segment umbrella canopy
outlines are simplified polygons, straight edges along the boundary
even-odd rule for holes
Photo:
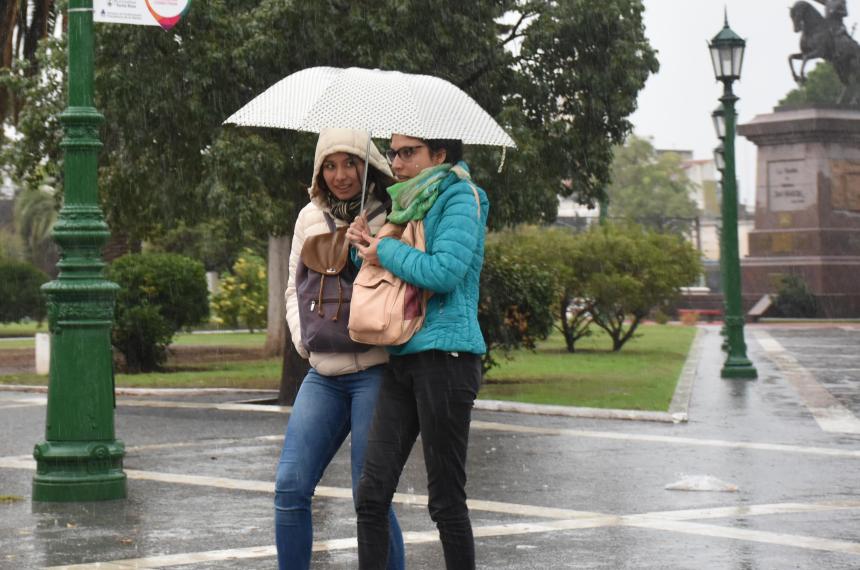
[[[289,75],[252,100],[224,122],[237,125],[278,128],[318,133],[323,128],[346,128],[368,131],[375,137],[385,138],[395,133],[423,139],[459,139],[465,144],[499,146],[516,148],[516,144],[491,116],[464,92],[451,83],[437,77],[374,69],[353,68],[313,67]]]

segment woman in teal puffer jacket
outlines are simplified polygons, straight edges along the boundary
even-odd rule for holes
[[[424,325],[406,344],[390,348],[390,363],[381,388],[368,440],[365,462],[357,493],[359,563],[360,569],[385,568],[389,541],[388,511],[401,472],[417,437],[420,433],[428,478],[428,508],[439,532],[447,569],[475,569],[474,541],[466,501],[466,460],[471,412],[481,381],[481,355],[487,350],[477,320],[480,273],[483,261],[488,201],[485,192],[471,182],[467,165],[463,162],[461,141],[420,139],[394,134],[387,154],[398,184],[388,189],[393,198],[390,222],[401,223],[416,219],[424,220],[426,253],[390,238],[372,238],[362,221],[352,224],[349,235],[365,263],[379,264],[407,282],[432,292]]]

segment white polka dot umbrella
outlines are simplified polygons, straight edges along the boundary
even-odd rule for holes
[[[229,117],[224,123],[246,126],[267,127],[313,132],[326,128],[348,128],[370,132],[373,137],[386,138],[395,133],[425,139],[459,139],[465,144],[497,146],[516,148],[516,144],[491,116],[457,86],[437,77],[374,69],[314,67],[291,74],[275,84]]]

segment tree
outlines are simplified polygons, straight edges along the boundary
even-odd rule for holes
[[[624,145],[615,147],[612,168],[612,180],[607,190],[610,207],[610,217],[623,219],[662,232],[686,233],[690,226],[690,222],[697,216],[697,207],[691,196],[693,185],[682,168],[679,155],[671,152],[658,153],[648,140],[631,136]]]
[[[844,90],[844,87],[831,63],[821,61],[807,75],[807,81],[791,91],[779,102],[779,106],[786,106],[812,104],[833,105],[837,104]]]
[[[181,223],[190,227],[219,218],[225,220],[229,240],[270,239],[290,235],[298,207],[305,203],[313,155],[314,135],[221,127],[221,122],[232,112],[288,73],[316,65],[375,67],[439,75],[465,90],[512,132],[521,150],[509,153],[505,170],[497,174],[500,152],[468,149],[475,177],[491,196],[491,227],[554,219],[558,193],[575,193],[582,201],[593,201],[608,178],[610,150],[629,130],[637,92],[658,65],[644,35],[641,0],[565,0],[550,3],[532,0],[443,1],[434,4],[431,18],[425,4],[388,0],[373,2],[286,2],[276,0],[199,0],[171,33],[135,26],[98,26],[96,42],[96,106],[106,117],[99,185],[109,224],[126,232],[131,241],[156,238]],[[43,136],[35,122],[29,129],[45,147],[41,157],[52,156],[60,135]],[[283,291],[282,271],[270,271],[270,288]],[[288,256],[289,240],[278,240],[269,254]],[[58,65],[33,77],[63,77],[64,66]],[[63,100],[54,89],[44,105]],[[520,40],[524,40],[518,54],[505,48]],[[24,171],[38,172],[37,161],[29,160]],[[501,23],[505,13],[514,14],[514,24]],[[560,184],[565,177],[574,181],[570,189]]]
[[[237,329],[240,323],[252,331],[260,329],[265,326],[267,314],[266,307],[267,297],[266,282],[266,270],[264,262],[261,258],[246,250],[238,259],[234,265],[230,274],[224,275],[221,281],[219,292],[212,296],[211,304],[213,311],[220,322]]]
[[[0,261],[0,323],[17,322],[23,319],[28,318],[41,322],[46,316],[45,302],[40,290],[41,285],[48,281],[48,276],[35,267],[27,263],[11,261]]]
[[[127,368],[132,372],[151,371],[160,368],[166,358],[166,350],[176,332],[185,327],[198,324],[207,318],[209,313],[208,298],[204,269],[200,262],[174,254],[134,254],[121,257],[108,267],[107,278],[121,286],[117,296],[115,325],[112,334],[112,344],[125,356]]]
[[[38,74],[38,61],[37,52],[39,42],[52,34],[58,22],[57,15],[59,11],[54,0],[6,0],[0,7],[0,75],[12,72],[23,62],[27,73],[34,76]],[[13,121],[17,120],[17,114],[26,99],[18,98],[0,81],[0,124],[11,114]]]
[[[46,189],[26,189],[20,192],[15,203],[14,217],[17,230],[26,245],[29,260],[35,265],[47,273],[52,270],[56,260],[56,247],[51,238],[51,231],[58,215],[58,208],[57,201],[50,188]]]
[[[509,254],[504,240],[491,240],[486,246],[484,267],[481,274],[480,295],[478,306],[478,319],[487,350],[482,359],[483,373],[497,365],[496,355],[500,352],[505,356],[512,350],[520,348],[534,349],[537,340],[545,339],[552,330],[553,322],[552,306],[556,296],[554,282],[547,269],[534,260],[522,259]]]
[[[614,351],[619,351],[626,342],[632,338],[643,318],[656,306],[667,303],[677,295],[681,287],[688,285],[696,279],[701,271],[701,262],[697,251],[680,236],[649,231],[637,226],[623,226],[607,224],[589,230],[580,236],[579,272],[583,277],[583,297],[592,300],[591,311],[594,322],[612,338]]]
[[[656,55],[645,36],[642,0],[609,0],[598,2],[587,0],[561,0],[557,2],[525,2],[526,6],[535,8],[536,16],[525,32],[520,56],[517,89],[511,100],[521,106],[528,122],[539,137],[530,142],[536,143],[541,167],[531,171],[545,184],[551,184],[556,194],[576,196],[581,202],[593,205],[609,182],[613,146],[621,144],[632,128],[628,118],[636,108],[637,96],[648,76],[658,70]]]
[[[581,271],[580,256],[580,244],[577,235],[567,229],[529,226],[521,226],[512,231],[498,232],[490,237],[490,243],[502,244],[507,255],[521,262],[537,265],[545,276],[554,295],[551,310],[555,315],[554,325],[564,336],[567,350],[571,353],[575,352],[575,343],[581,338],[590,334],[591,314],[591,300],[583,297],[583,288],[584,276]]]

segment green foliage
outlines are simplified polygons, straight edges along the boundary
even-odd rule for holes
[[[241,323],[252,331],[262,329],[266,326],[267,314],[267,286],[266,265],[263,259],[246,250],[235,263],[230,274],[223,274],[218,292],[212,297],[211,303],[216,322],[237,329]]]
[[[0,261],[23,261],[26,257],[26,248],[24,243],[19,235],[5,228],[0,228]]]
[[[56,258],[56,246],[51,237],[52,229],[58,217],[58,211],[59,207],[57,198],[49,187],[27,188],[18,194],[15,204],[14,217],[16,227],[26,246],[27,258],[35,265],[51,272]]]
[[[65,106],[65,92],[66,42],[64,36],[60,38],[49,37],[41,41],[34,60],[23,59],[16,61],[12,67],[0,69],[0,90],[5,89],[20,104],[24,103],[16,114],[8,117],[21,136],[13,139],[4,138],[0,154],[0,162],[8,168],[13,178],[26,190],[39,190],[45,186],[62,191],[62,155],[60,144],[63,134],[58,116]],[[46,69],[44,73],[36,72],[40,68]]]
[[[701,271],[701,262],[697,251],[679,236],[648,231],[638,226],[621,226],[606,224],[589,230],[580,236],[578,266],[583,279],[581,296],[591,300],[591,313],[595,324],[606,331],[613,341],[613,350],[618,351],[633,336],[641,321],[654,308],[667,303],[677,295],[680,288],[693,282]]]
[[[635,110],[637,93],[658,64],[644,34],[641,0],[567,0],[553,3],[525,0],[485,0],[436,4],[429,19],[424,4],[391,0],[374,2],[284,2],[280,0],[201,0],[169,34],[149,27],[97,25],[95,105],[105,116],[99,185],[109,225],[123,229],[132,241],[157,238],[182,223],[189,228],[209,220],[223,219],[227,240],[247,245],[271,235],[288,235],[299,207],[306,203],[315,135],[221,126],[224,118],[290,72],[316,65],[375,67],[442,76],[465,90],[512,133],[520,148],[508,153],[503,173],[497,173],[500,151],[472,148],[466,153],[478,182],[487,189],[493,208],[489,223],[494,229],[522,222],[548,222],[555,218],[558,193],[574,194],[584,202],[594,201],[608,181],[612,145],[620,143],[631,128],[627,117]],[[40,103],[24,107],[19,125],[23,146],[8,145],[4,161],[15,165],[16,178],[33,185],[62,185],[57,113],[64,105],[64,42],[47,39],[35,61],[45,73],[17,72],[6,76],[20,100]],[[506,48],[522,40],[520,51]],[[165,69],[181,69],[183,73],[164,73]]]
[[[663,232],[684,233],[689,230],[690,224],[697,214],[696,204],[690,197],[693,186],[682,167],[680,157],[675,153],[657,153],[652,144],[644,139],[631,136],[624,145],[615,148],[612,166],[612,181],[608,188],[610,217],[624,219]]]
[[[119,284],[121,288],[117,298],[115,324],[112,336],[112,344],[125,356],[127,368],[132,372],[156,370],[166,360],[166,349],[175,333],[182,328],[202,322],[209,316],[208,296],[203,265],[199,262],[176,254],[134,254],[121,257],[108,267],[106,274],[108,279]]]
[[[537,264],[507,255],[504,242],[495,243],[489,242],[486,247],[484,264],[482,272],[478,313],[478,320],[488,349],[482,360],[484,373],[498,363],[493,354],[499,351],[506,355],[513,350],[521,348],[533,349],[537,340],[545,339],[552,330],[553,322],[552,306],[555,299],[555,293],[550,272]]]
[[[255,251],[265,251],[265,244],[252,235],[245,235],[244,239],[236,241],[227,236],[230,232],[226,220],[212,220],[192,226],[188,226],[181,222],[148,243],[152,251],[175,253],[196,259],[202,262],[207,271],[226,271],[233,265],[243,250],[243,244],[253,243]]]
[[[578,265],[578,256],[579,244],[576,234],[566,229],[529,226],[521,226],[514,230],[491,234],[490,241],[504,247],[506,254],[520,261],[538,265],[548,276],[554,295],[552,310],[556,316],[556,326],[564,337],[568,352],[574,352],[576,341],[591,334],[589,326],[591,322],[590,302],[582,297],[583,276]]]
[[[40,290],[41,285],[49,280],[48,276],[28,263],[9,261],[0,261],[0,323],[18,322],[25,318],[29,318],[41,322],[45,317],[46,311],[45,302]]]
[[[789,92],[779,103],[780,106],[811,104],[833,105],[838,103],[844,88],[833,66],[827,62],[821,62],[807,74],[807,79],[805,83]]]
[[[565,0],[557,2],[527,2],[538,14],[525,31],[521,51],[521,71],[512,102],[521,105],[537,137],[532,141],[539,146],[540,168],[530,167],[530,176],[539,177],[539,183],[551,184],[555,193],[576,196],[580,201],[591,204],[600,197],[609,181],[613,145],[621,144],[632,128],[628,118],[636,109],[636,99],[648,76],[660,68],[656,56],[645,35],[642,0]],[[569,185],[562,185],[561,180],[569,180]]]
[[[797,318],[815,318],[818,313],[818,304],[814,295],[810,290],[804,280],[798,275],[789,274],[781,277],[778,293],[774,302],[775,307],[781,316]]]

